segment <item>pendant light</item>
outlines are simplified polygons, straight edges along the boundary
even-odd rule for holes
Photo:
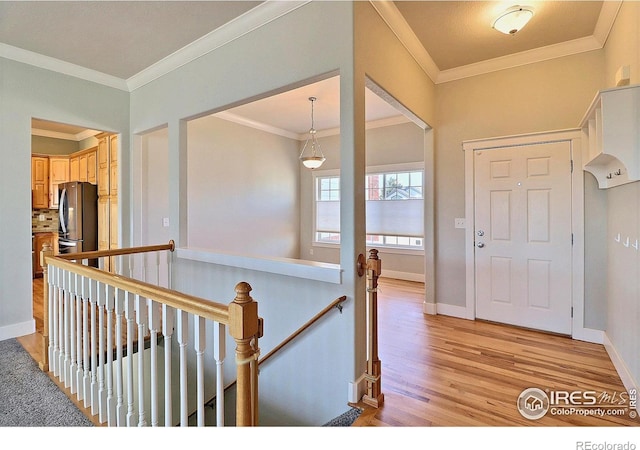
[[[317,132],[314,127],[314,102],[317,100],[316,97],[309,97],[309,101],[311,102],[311,127],[309,131],[309,136],[306,141],[299,157],[306,168],[315,169],[320,167],[326,159],[323,154],[317,141]],[[311,146],[309,154],[305,156],[305,152],[310,142],[311,142]]]

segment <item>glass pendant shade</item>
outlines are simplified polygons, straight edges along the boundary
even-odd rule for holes
[[[493,23],[493,28],[505,34],[513,35],[523,28],[533,16],[533,11],[531,8],[518,6],[510,8],[500,15]]]
[[[305,142],[299,158],[302,162],[304,166],[310,169],[315,169],[320,167],[326,159],[322,152],[316,136],[317,132],[314,127],[314,123],[313,106],[316,99],[315,97],[310,97],[311,105],[311,127],[309,131],[309,136]],[[310,149],[307,153],[307,149],[310,145]]]

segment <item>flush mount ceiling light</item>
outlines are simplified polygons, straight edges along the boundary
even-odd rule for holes
[[[533,8],[524,6],[513,6],[502,13],[494,22],[492,26],[495,29],[505,34],[513,35],[523,28],[533,16]]]
[[[306,141],[299,157],[306,168],[313,169],[319,168],[325,160],[325,158],[317,141],[317,132],[314,127],[314,102],[317,100],[316,97],[309,97],[309,101],[311,101],[311,127],[309,131],[309,136]],[[310,142],[311,146],[309,154],[305,154],[305,152]]]

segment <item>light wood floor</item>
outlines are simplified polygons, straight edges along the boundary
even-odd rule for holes
[[[535,387],[545,390],[591,390],[610,394],[624,392],[624,388],[603,346],[573,340],[569,338],[504,325],[422,314],[423,284],[381,278],[379,284],[379,353],[382,364],[382,389],[385,397],[383,406],[377,410],[367,407],[354,426],[562,426],[639,426],[640,422],[626,415],[622,417],[546,416],[536,422],[523,418],[516,408],[516,399],[525,388]],[[36,361],[40,360],[39,342],[42,327],[42,278],[34,281],[34,315],[37,333],[18,339]]]
[[[422,314],[423,284],[381,278],[379,284],[379,356],[382,363],[382,391],[385,397],[383,406],[377,410],[368,407],[353,426],[639,426],[640,422],[629,417],[587,417],[572,415],[561,417],[548,415],[536,421],[526,419],[516,410],[517,398],[524,389],[534,387],[544,390],[592,391],[614,393],[626,392],[603,346],[573,340],[566,337],[485,322]]]

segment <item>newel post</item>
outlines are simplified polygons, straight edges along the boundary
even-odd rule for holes
[[[258,305],[249,294],[252,289],[248,283],[242,282],[235,286],[236,297],[229,305],[229,331],[236,343],[237,385],[236,420],[236,426],[257,426],[258,408],[257,358],[258,354],[257,345],[253,341],[258,339],[260,330],[258,314]]]
[[[42,355],[39,364],[40,369],[45,372],[49,372],[49,300],[48,265],[46,262],[46,258],[54,255],[53,247],[50,242],[45,242],[39,255],[40,265],[43,269],[43,328],[41,346]]]
[[[378,250],[371,248],[366,267],[367,278],[368,324],[368,352],[367,371],[365,375],[367,386],[367,392],[362,399],[364,403],[377,408],[383,404],[384,400],[384,395],[381,391],[381,362],[378,356],[377,290],[378,282],[378,278],[381,272],[381,261],[378,257]]]

